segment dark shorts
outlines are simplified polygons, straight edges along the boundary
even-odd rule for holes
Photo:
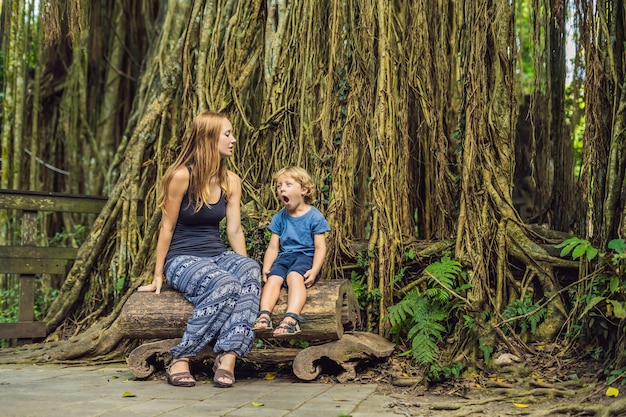
[[[272,265],[270,272],[268,273],[268,277],[275,276],[279,276],[283,278],[285,287],[286,285],[286,277],[291,272],[296,272],[303,276],[306,272],[312,268],[313,257],[304,255],[300,253],[280,253]],[[320,273],[316,279],[318,279]]]

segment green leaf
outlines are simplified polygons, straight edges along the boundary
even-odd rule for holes
[[[608,248],[613,250],[618,253],[622,254],[622,253],[626,252],[626,242],[622,239],[612,239],[608,244]]]
[[[116,283],[116,290],[119,292],[123,289],[125,280],[125,279],[123,276],[119,278]]]
[[[608,300],[608,301],[613,307],[613,313],[615,317],[619,319],[623,319],[626,318],[626,310],[624,307],[623,303],[617,300]]]
[[[556,245],[555,244],[555,248],[562,248],[570,244],[570,240],[572,239],[568,239]]]
[[[589,302],[585,308],[581,313],[579,317],[579,319],[581,319],[596,305],[600,302],[604,300],[605,300],[606,297],[601,296],[597,296],[592,299]]]
[[[586,256],[589,261],[591,261],[597,256],[599,252],[596,248],[590,247],[589,246],[586,250]]]
[[[467,315],[463,315],[464,322],[464,326],[462,327],[469,329],[470,331],[474,330],[475,326],[475,320],[473,316]]]
[[[491,362],[490,361],[491,355],[494,351],[494,347],[489,345],[484,345],[482,339],[479,339],[479,348],[483,353],[484,361],[487,363]]]
[[[586,246],[581,244],[582,245],[577,246],[572,253],[572,258],[575,259],[579,258],[581,256],[586,253],[587,248]]]
[[[264,403],[263,403],[252,401],[252,406],[257,407],[265,406],[264,405]]]
[[[561,252],[560,256],[563,257],[570,253],[574,247],[578,246],[582,241],[578,238],[574,237],[572,238],[566,239],[566,240],[557,245],[555,245],[555,248],[564,248]]]
[[[572,249],[576,247],[578,245],[575,243],[570,243],[564,247],[560,253],[560,256],[563,257],[567,256],[572,250]],[[557,245],[556,247],[558,248],[561,246]]]
[[[611,277],[609,288],[610,288],[611,293],[615,293],[619,288],[620,284],[620,279],[616,276],[612,276],[614,277]]]

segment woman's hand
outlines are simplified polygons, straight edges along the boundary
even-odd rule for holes
[[[156,292],[156,294],[160,294],[163,282],[163,277],[159,274],[160,275],[155,275],[152,283],[147,285],[141,286],[137,289],[137,291],[142,292]]]

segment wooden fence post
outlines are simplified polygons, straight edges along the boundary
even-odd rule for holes
[[[35,317],[34,315],[35,295],[35,275],[31,274],[20,275],[20,292],[18,316],[19,322],[33,322]],[[37,242],[37,211],[24,211],[22,219],[22,246],[36,246]],[[32,343],[32,339],[18,339],[18,345],[23,344]]]

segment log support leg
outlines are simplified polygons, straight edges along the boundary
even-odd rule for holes
[[[155,366],[156,361],[154,356],[167,354],[170,349],[180,343],[180,338],[168,339],[145,343],[134,349],[129,355],[127,359],[127,364],[135,377],[140,379],[149,377],[156,371]],[[284,348],[279,347],[270,349],[259,349],[255,348],[241,361],[263,366],[292,363],[295,358],[302,349],[292,348]],[[191,359],[192,364],[214,359],[216,357],[212,346],[207,346]]]
[[[322,363],[326,360],[333,361],[344,370],[337,377],[340,383],[356,379],[356,368],[361,361],[376,358],[384,358],[390,355],[394,349],[394,344],[376,334],[364,332],[345,333],[342,339],[303,349],[289,348],[254,349],[242,360],[259,365],[272,365],[292,362],[293,372],[300,380],[312,381],[322,373]],[[155,355],[167,354],[169,350],[180,342],[180,338],[168,339],[143,344],[132,351],[127,359],[127,363],[136,378],[146,378],[155,372],[154,359]],[[212,359],[216,356],[211,346],[208,346],[192,359],[193,362],[200,362],[208,359]]]
[[[344,371],[337,376],[340,383],[355,379],[356,375],[356,367],[361,360],[387,357],[393,352],[395,345],[377,334],[362,332],[345,333],[340,340],[304,349],[294,358],[293,367],[294,374],[300,379],[309,381],[315,379],[322,371],[320,363],[322,359],[328,359],[338,364]]]

